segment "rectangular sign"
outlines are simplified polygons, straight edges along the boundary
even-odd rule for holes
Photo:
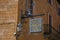
[[[35,19],[30,19],[30,23],[29,21],[30,27],[30,32],[41,32],[42,30],[43,19],[41,18],[33,18]]]

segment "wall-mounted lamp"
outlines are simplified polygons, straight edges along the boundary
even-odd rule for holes
[[[27,10],[25,14],[27,17],[33,16],[32,15],[32,11],[31,10]]]
[[[20,32],[22,28],[22,24],[20,22],[17,27],[17,31]]]
[[[26,8],[25,13],[24,15],[22,10],[21,13],[22,14],[21,17],[22,19],[25,18],[33,17],[38,16],[42,16],[46,14],[41,14],[33,15],[33,0],[26,0]]]

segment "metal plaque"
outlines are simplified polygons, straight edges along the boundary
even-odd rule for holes
[[[43,19],[41,18],[33,18],[35,19],[30,19],[29,25],[30,27],[30,32],[41,32],[42,30]]]

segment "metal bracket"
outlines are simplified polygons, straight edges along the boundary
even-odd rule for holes
[[[23,16],[20,18],[27,18],[39,16],[44,16],[46,14],[37,14],[39,15],[34,15],[27,17],[29,16]]]

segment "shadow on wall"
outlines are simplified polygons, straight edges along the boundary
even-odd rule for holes
[[[60,5],[60,0],[58,0],[57,1]]]

